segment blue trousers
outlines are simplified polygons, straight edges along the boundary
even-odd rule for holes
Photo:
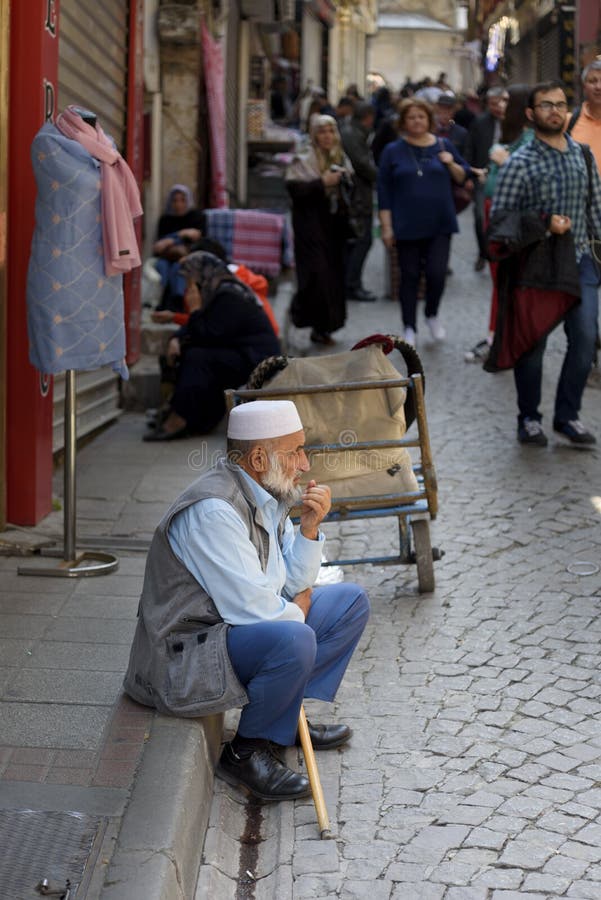
[[[563,423],[578,419],[583,392],[594,357],[597,331],[599,273],[590,255],[584,255],[579,263],[581,302],[569,311],[564,320],[564,329],[567,339],[567,347],[556,392],[554,420]],[[515,365],[514,372],[519,411],[518,420],[520,424],[526,418],[541,420],[540,407],[543,358],[546,342],[546,336]]]
[[[313,588],[311,608],[305,623],[293,621],[268,622],[229,627],[227,639],[228,653],[237,676],[247,691],[249,702],[243,709],[238,728],[238,735],[248,738],[264,738],[283,745],[292,745],[295,741],[301,704],[306,697],[332,701],[369,616],[369,601],[363,590],[356,584],[344,583]]]
[[[400,284],[399,295],[403,325],[417,331],[416,324],[419,280],[423,267],[426,283],[425,317],[436,317],[445,285],[450,249],[451,234],[442,234],[418,240],[397,240],[397,252],[400,271]]]

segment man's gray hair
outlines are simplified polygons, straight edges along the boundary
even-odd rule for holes
[[[587,76],[590,71],[596,71],[601,70],[601,58],[596,58],[584,68],[581,75],[581,79],[583,84]]]
[[[272,451],[274,444],[274,439],[253,439],[247,440],[228,438],[227,439],[226,452],[228,460],[237,464],[242,459],[248,455],[255,446],[260,445],[265,448],[268,453]]]
[[[507,88],[501,85],[497,85],[492,87],[487,90],[486,95],[486,99],[490,98],[499,97],[507,94]]]

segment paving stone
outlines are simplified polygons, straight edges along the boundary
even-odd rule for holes
[[[352,876],[345,878],[343,887],[339,896],[344,900],[389,900],[393,886],[391,882],[381,880],[377,881],[373,880],[354,880]]]
[[[601,825],[592,823],[585,825],[585,827],[575,833],[573,839],[579,842],[596,846],[601,846]]]
[[[586,860],[579,860],[567,857],[561,854],[557,854],[549,859],[542,869],[544,873],[552,873],[564,877],[568,877],[573,880],[579,879],[590,867],[590,863]]]
[[[535,893],[528,891],[519,891],[495,890],[492,895],[492,900],[548,900],[542,893]]]
[[[460,805],[453,806],[439,815],[437,821],[441,824],[471,825],[475,826],[480,825],[488,819],[494,811],[492,807],[469,806],[460,804]]]
[[[518,889],[524,880],[524,871],[520,868],[504,868],[496,867],[486,870],[475,877],[473,883],[476,886],[484,886],[491,889]]]
[[[577,842],[571,840],[563,844],[560,848],[561,854],[577,860],[587,860],[591,862],[597,863],[601,861],[601,848],[597,848],[583,843]]]
[[[535,844],[526,840],[521,836],[515,840],[511,840],[507,843],[499,860],[499,864],[503,866],[514,867],[519,867],[527,870],[540,868],[549,858],[554,852],[552,848]]]
[[[394,885],[390,900],[442,900],[446,890],[446,886],[429,883],[425,883],[421,885]]]
[[[526,875],[523,886],[525,891],[541,892],[547,894],[563,894],[570,885],[572,879],[551,874],[535,873],[531,873]]]
[[[463,887],[450,887],[445,894],[445,900],[487,900],[489,893],[487,888],[478,888],[462,886]]]
[[[572,883],[565,896],[572,898],[575,900],[598,900],[599,896],[599,884],[586,881],[577,881]]]
[[[335,872],[339,870],[339,860],[337,846],[335,841],[314,839],[310,840],[297,841],[293,861],[293,874],[295,879],[302,875],[314,875]]]

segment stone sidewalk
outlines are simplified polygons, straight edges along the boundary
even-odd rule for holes
[[[485,334],[490,284],[487,273],[474,274],[470,213],[463,215],[464,234],[454,239],[453,269],[440,311],[449,335],[444,345],[434,346],[420,333],[418,347],[425,368],[428,420],[440,487],[440,514],[432,528],[433,542],[447,552],[435,567],[437,586],[433,595],[418,596],[413,568],[352,567],[345,576],[367,586],[373,615],[332,710],[308,702],[307,713],[346,721],[355,728],[351,744],[318,760],[336,840],[319,841],[312,802],[258,808],[218,781],[196,897],[314,900],[536,900],[557,897],[601,898],[601,650],[601,527],[601,472],[599,448],[587,452],[567,446],[551,433],[553,395],[565,344],[561,330],[552,336],[545,361],[543,407],[550,440],[547,449],[520,446],[516,440],[515,400],[512,373],[491,375],[463,362],[463,352]],[[391,547],[394,522],[378,520],[329,529],[336,549],[364,555]],[[373,331],[398,330],[396,305],[353,306],[347,331],[355,338]],[[581,417],[601,438],[600,391],[588,389]],[[372,279],[378,278],[376,250],[370,260]]]

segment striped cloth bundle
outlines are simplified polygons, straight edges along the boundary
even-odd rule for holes
[[[208,209],[204,211],[206,236],[222,244],[228,257],[234,262],[271,277],[278,277],[283,266],[293,265],[292,241],[289,224],[283,214],[253,210]]]

